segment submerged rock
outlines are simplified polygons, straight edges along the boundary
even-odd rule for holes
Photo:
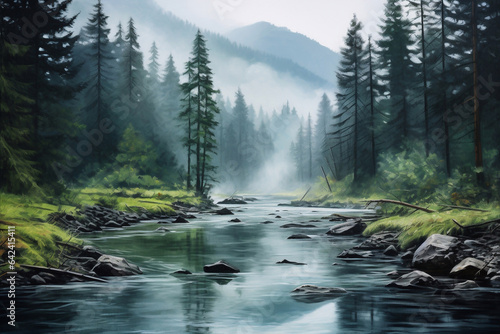
[[[239,273],[240,271],[239,269],[233,266],[222,260],[213,264],[209,264],[204,266],[204,272],[209,273]]]
[[[311,237],[305,234],[295,234],[290,236],[286,239],[311,239]]]
[[[242,221],[240,219],[236,218],[229,221],[230,222],[237,223],[241,223]]]
[[[347,222],[336,225],[330,228],[330,229],[327,233],[328,235],[332,235],[336,236],[341,235],[352,235],[361,234],[364,230],[366,228],[366,224],[362,222],[362,220],[358,218],[359,219],[352,219],[347,221]]]
[[[295,262],[293,261],[289,261],[286,259],[284,259],[284,260],[276,262],[276,264],[284,264],[301,265],[306,265],[306,263]]]
[[[344,296],[347,294],[347,290],[340,288],[336,288],[320,287],[312,285],[301,285],[293,290],[291,293],[293,298],[299,302],[310,303],[315,303]]]
[[[189,223],[189,221],[184,218],[180,216],[179,216],[171,223]]]
[[[428,287],[437,287],[440,285],[439,281],[430,275],[422,271],[416,270],[411,272],[400,277],[393,282],[387,285],[389,287],[395,287],[405,289],[410,289]]]
[[[476,279],[483,278],[487,275],[486,268],[486,263],[478,259],[469,257],[463,260],[458,264],[451,270],[450,275],[452,277],[467,279]]]
[[[138,266],[128,262],[124,258],[108,255],[102,255],[97,261],[97,265],[92,269],[96,274],[100,276],[129,276],[133,275],[142,274],[142,272]]]
[[[289,223],[291,224],[286,224],[279,227],[281,228],[316,228],[317,226],[311,224],[295,223]]]
[[[439,273],[448,273],[456,263],[455,256],[453,252],[458,244],[458,239],[454,237],[438,234],[434,234],[427,238],[427,240],[418,247],[414,254],[412,264],[417,269]]]
[[[272,224],[275,222],[271,221],[265,221],[263,222],[259,223],[261,224]]]
[[[217,203],[218,204],[232,204],[241,205],[248,204],[247,202],[241,199],[233,198],[229,198]]]
[[[460,283],[456,284],[454,287],[455,290],[469,289],[478,288],[479,286],[476,282],[471,280],[467,280],[467,281]]]
[[[190,270],[180,269],[182,270],[178,270],[171,274],[174,275],[192,275],[192,272],[188,271]]]
[[[166,233],[171,231],[165,227],[160,227],[158,228],[154,231],[159,232]]]
[[[373,256],[373,253],[370,251],[361,251],[349,250],[345,250],[342,252],[336,257],[341,258],[368,258]]]
[[[232,213],[229,209],[226,208],[221,209],[214,212],[218,215],[233,215],[233,211]]]

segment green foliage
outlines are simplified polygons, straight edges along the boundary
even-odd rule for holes
[[[115,197],[107,196],[105,197],[99,197],[99,198],[96,202],[97,205],[108,208],[113,209],[117,208],[118,204],[118,199]]]
[[[442,165],[437,155],[433,154],[426,157],[423,145],[417,145],[412,149],[407,149],[395,154],[387,153],[382,154],[380,158],[378,184],[382,190],[399,200],[414,203],[424,201],[433,201],[436,188],[444,185],[446,181],[446,177],[440,167]]]

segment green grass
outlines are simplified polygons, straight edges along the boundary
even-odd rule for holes
[[[400,246],[405,249],[423,242],[429,235],[436,234],[459,235],[463,232],[453,221],[453,219],[457,220],[462,226],[471,226],[492,220],[500,218],[500,205],[498,204],[480,205],[480,209],[489,210],[489,212],[480,212],[454,209],[441,212],[427,213],[419,211],[407,216],[396,216],[369,223],[367,228],[364,232],[364,236],[369,236],[375,233],[383,231],[390,231],[401,232],[399,239]]]
[[[201,199],[195,196],[194,193],[181,190],[171,190],[165,189],[147,190],[135,188],[131,189],[86,188],[82,189],[69,190],[59,197],[24,196],[0,193],[0,246],[7,237],[8,225],[16,226],[16,259],[18,264],[37,265],[45,266],[50,265],[57,266],[59,259],[60,249],[56,242],[66,242],[81,243],[81,241],[53,224],[47,222],[48,216],[52,213],[63,211],[78,217],[78,210],[86,205],[103,204],[118,210],[125,211],[145,209],[152,212],[166,214],[173,213],[172,203],[179,201],[192,205],[197,205],[201,203]],[[0,257],[5,263],[7,259],[7,242],[0,247]],[[1,269],[6,269],[5,264]]]

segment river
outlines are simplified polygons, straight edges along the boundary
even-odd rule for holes
[[[385,273],[403,268],[398,258],[380,258],[346,262],[336,258],[340,252],[362,242],[358,237],[327,237],[325,233],[333,223],[326,220],[312,223],[318,228],[279,228],[286,223],[309,222],[334,213],[347,213],[351,211],[313,208],[277,207],[278,203],[290,200],[276,197],[260,197],[259,201],[242,206],[228,205],[236,216],[201,215],[188,224],[166,225],[173,232],[161,233],[154,231],[160,226],[154,222],[145,222],[125,229],[85,235],[86,242],[95,245],[106,253],[124,257],[142,268],[144,275],[111,279],[109,283],[75,283],[62,286],[19,287],[17,297],[17,327],[15,333],[214,333],[420,333],[471,333],[494,332],[500,328],[499,311],[499,294],[483,288],[472,294],[449,295],[432,291],[412,292],[389,289],[384,286],[391,281]],[[314,303],[299,302],[291,297],[290,291],[302,284],[344,288],[350,293],[337,299]],[[203,274],[203,265],[215,262],[222,258],[240,269],[242,273],[220,277]],[[305,240],[287,240],[288,235],[304,232],[313,238]],[[175,277],[169,274],[183,268],[195,273],[184,278]],[[275,264],[283,259],[307,263],[303,266]],[[243,223],[227,222],[237,216]],[[274,224],[260,224],[269,220]]]

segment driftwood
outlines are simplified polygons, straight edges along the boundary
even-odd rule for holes
[[[310,191],[312,188],[313,187],[309,187],[309,188],[302,198],[301,199],[300,201],[301,203]]]
[[[82,274],[70,271],[53,268],[44,267],[38,266],[25,265],[21,264],[21,267],[25,268],[30,269],[49,272],[55,274],[62,275],[66,275],[83,279],[98,282],[104,283],[108,282],[107,280],[100,278]]]
[[[474,225],[466,226],[461,225],[457,220],[453,219],[452,219],[454,223],[462,229],[464,229],[475,228],[485,226],[494,223],[500,223],[500,219],[497,219]]]
[[[459,209],[472,211],[485,212],[491,212],[487,210],[473,208],[460,206],[448,205],[440,204],[440,206],[444,208],[448,208]]]
[[[322,165],[321,168],[322,171],[327,184],[330,191],[331,193],[332,191],[332,189],[329,182],[326,174]]]
[[[432,213],[436,211],[430,209],[418,206],[403,202],[399,201],[384,199],[380,199],[378,200],[374,200],[364,201],[367,202],[367,206],[372,203],[387,203],[404,206],[409,207],[414,209],[423,211],[428,213]]]

